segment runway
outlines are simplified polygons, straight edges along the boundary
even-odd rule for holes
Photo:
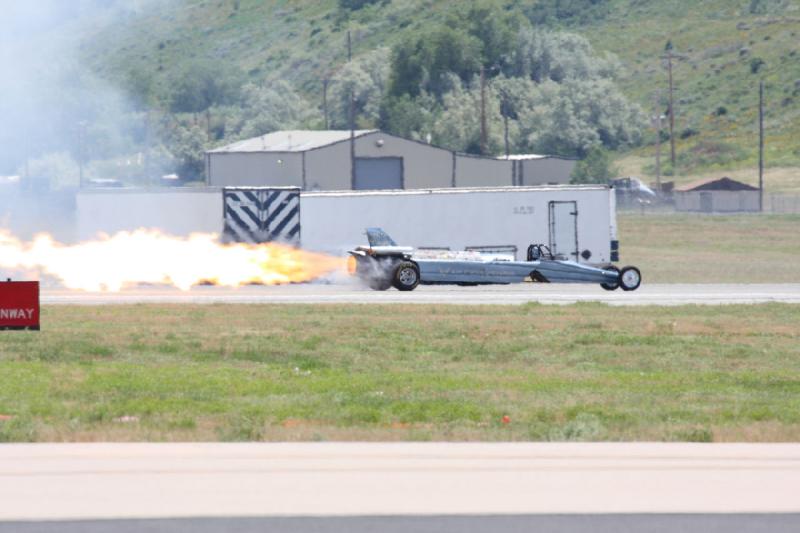
[[[547,304],[568,304],[580,302],[597,302],[613,305],[749,304],[773,302],[800,303],[800,284],[646,284],[632,292],[616,291],[610,292],[594,285],[579,285],[531,283],[469,287],[449,286],[421,286],[410,292],[402,292],[392,289],[383,292],[373,291],[354,283],[329,284],[313,283],[275,286],[248,286],[237,288],[202,286],[185,292],[166,287],[141,287],[116,293],[75,291],[47,288],[42,289],[41,302],[46,305],[68,304],[89,305],[149,303],[177,303],[210,304],[218,303],[243,304],[402,304],[522,304],[532,302]]]
[[[511,515],[487,516],[313,517],[203,518],[173,519],[22,522],[0,523],[0,533],[279,533],[528,533],[535,532],[558,533],[797,533],[800,522],[800,515],[794,514],[602,514],[598,515]]]
[[[715,531],[714,524],[727,525],[725,531],[763,530],[738,528],[744,524],[773,524],[763,531],[790,531],[800,524],[800,444],[586,443],[292,443],[94,444],[8,444],[0,446],[0,531],[212,531],[213,517],[227,531],[263,531],[264,524],[283,524],[279,531],[527,531],[530,525],[552,523],[547,531],[625,531],[626,519],[631,531],[671,531],[632,526],[685,523],[681,531]],[[47,522],[104,519],[156,519],[148,530],[129,527],[137,522],[116,521],[114,528],[47,529]],[[731,514],[741,514],[743,518],[731,520]],[[162,519],[192,518],[184,522]],[[416,519],[420,527],[408,528]],[[17,521],[29,522],[25,529]]]
[[[0,446],[0,520],[230,516],[482,515],[561,513],[721,513],[800,512],[800,444],[530,443],[284,443],[102,444],[13,444]]]

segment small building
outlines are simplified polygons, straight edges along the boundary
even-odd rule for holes
[[[680,186],[675,187],[674,195],[676,210],[680,211],[703,212],[709,213],[714,212],[751,212],[760,210],[759,188],[726,177],[703,180]]]
[[[575,161],[558,157],[527,155],[499,158],[478,156],[456,152],[418,141],[406,139],[376,130],[355,130],[351,136],[350,130],[329,130],[317,131],[300,130],[296,131],[278,131],[228,145],[206,152],[207,184],[212,186],[294,186],[309,190],[425,189],[429,188],[568,184]]]

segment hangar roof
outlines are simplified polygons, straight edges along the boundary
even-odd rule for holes
[[[533,160],[546,158],[551,157],[546,155],[532,154],[511,154],[508,156],[503,155],[501,156],[497,156],[496,159],[509,160]]]
[[[240,141],[209,151],[209,153],[274,152],[301,152],[348,140],[350,136],[350,130],[283,130]],[[379,130],[354,130],[354,136],[359,137]]]
[[[726,177],[716,178],[704,179],[680,186],[674,188],[675,192],[706,191],[722,190],[727,191],[757,191],[759,188]]]

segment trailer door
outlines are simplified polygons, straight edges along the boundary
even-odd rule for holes
[[[255,187],[249,188],[231,187],[223,189],[224,220],[223,241],[229,242],[262,243],[276,241],[294,245],[300,245],[300,195],[299,188],[267,188]]]
[[[579,252],[577,226],[577,215],[578,217],[577,204],[575,201],[551,201],[549,204],[549,230],[550,248],[552,253],[564,256],[568,259],[579,262]]]

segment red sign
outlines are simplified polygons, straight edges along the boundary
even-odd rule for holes
[[[39,330],[39,281],[0,282],[0,329],[28,329]]]

